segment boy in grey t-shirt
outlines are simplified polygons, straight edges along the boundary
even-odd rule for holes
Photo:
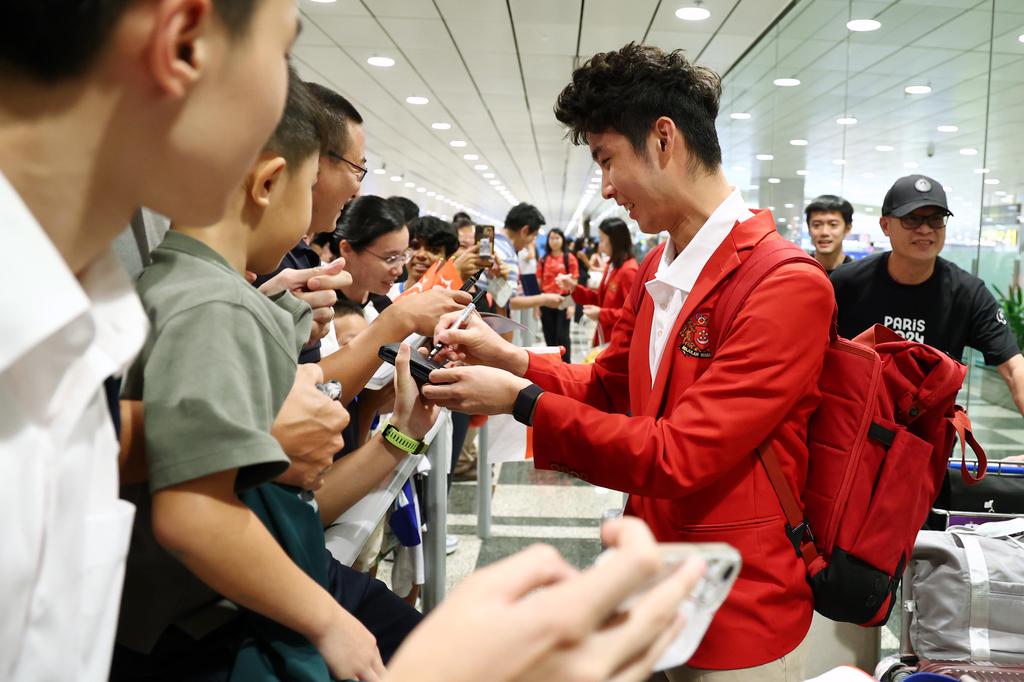
[[[180,662],[193,673],[205,663],[203,643],[191,649],[187,642],[212,642],[211,667],[222,663],[224,631],[231,632],[239,606],[264,618],[251,620],[271,644],[265,651],[279,658],[285,641],[312,679],[376,678],[384,670],[373,636],[325,590],[327,565],[320,520],[315,511],[286,488],[266,484],[285,470],[289,461],[269,432],[275,415],[292,385],[298,352],[309,333],[309,308],[286,292],[270,300],[248,285],[243,273],[271,271],[308,223],[319,150],[315,105],[294,77],[282,121],[217,224],[202,228],[176,227],[154,254],[154,263],[141,277],[138,288],[154,331],[125,381],[124,398],[143,400],[149,483],[123,491],[140,505],[129,558],[113,679],[152,672],[171,673],[165,666]],[[413,400],[398,401],[393,426],[411,438],[421,439],[432,423],[434,413],[417,400],[411,377],[402,395],[412,392]],[[377,459],[399,462],[407,453],[380,441]],[[313,644],[323,658],[299,650]],[[286,677],[299,677],[291,667]],[[263,655],[242,660],[267,660]]]

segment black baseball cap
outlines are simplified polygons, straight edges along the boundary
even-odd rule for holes
[[[899,178],[886,193],[882,206],[882,215],[902,218],[918,208],[934,206],[944,209],[949,216],[953,215],[948,206],[945,192],[941,184],[932,178],[917,174]]]

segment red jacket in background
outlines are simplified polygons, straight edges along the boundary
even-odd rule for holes
[[[783,265],[766,277],[744,302],[725,338],[714,338],[716,305],[722,286],[760,240],[778,237],[771,213],[758,210],[749,220],[737,223],[703,269],[678,316],[654,381],[650,375],[649,348],[654,303],[644,287],[638,314],[627,300],[607,348],[592,365],[569,365],[532,355],[526,377],[546,390],[538,401],[533,423],[536,467],[563,471],[592,483],[630,493],[626,511],[647,521],[659,542],[728,542],[740,551],[744,561],[740,577],[688,665],[709,669],[737,669],[765,664],[794,650],[806,636],[812,617],[812,598],[804,567],[786,536],[780,505],[754,448],[771,435],[786,476],[795,489],[802,489],[807,470],[806,423],[821,398],[816,384],[827,346],[834,297],[828,279],[815,267],[804,263]],[[663,246],[646,257],[658,262]],[[638,277],[634,289],[646,285]]]
[[[568,274],[577,280],[579,276],[579,267],[576,257],[572,254],[555,256],[548,254],[538,264],[538,270],[541,276],[541,291],[545,293],[565,293],[564,289],[555,282],[555,278],[560,274]],[[567,259],[569,267],[568,273],[564,265]]]
[[[605,269],[599,287],[596,291],[587,287],[585,283],[580,283],[573,292],[573,300],[580,305],[598,305],[601,309],[598,320],[599,328],[604,341],[607,342],[611,339],[612,329],[622,314],[622,307],[629,297],[638,272],[639,267],[635,258],[630,257],[618,268],[612,268],[610,262]],[[593,345],[599,345],[599,335],[595,332]]]

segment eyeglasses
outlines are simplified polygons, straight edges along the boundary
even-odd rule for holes
[[[382,256],[369,249],[362,249],[381,260],[390,267],[395,265],[407,263],[411,257],[413,252],[410,248],[400,253],[387,256]]]
[[[368,169],[346,159],[339,154],[332,152],[327,152],[328,156],[337,162],[344,162],[350,167],[358,182],[361,182],[368,172]]]
[[[909,214],[899,219],[902,227],[908,230],[913,230],[918,228],[925,223],[933,230],[939,230],[946,227],[948,220],[948,214],[937,213],[927,216],[922,216]]]

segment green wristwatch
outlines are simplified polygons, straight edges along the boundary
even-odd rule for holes
[[[401,450],[411,454],[422,454],[426,452],[428,447],[426,442],[419,440],[400,431],[389,422],[382,431],[383,438],[388,442]]]

